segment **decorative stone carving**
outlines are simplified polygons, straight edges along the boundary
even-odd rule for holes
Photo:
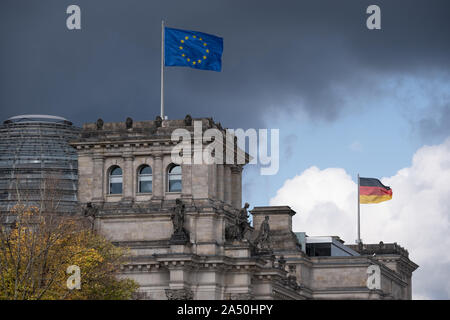
[[[245,238],[245,234],[249,226],[248,219],[249,217],[247,209],[249,208],[249,204],[247,203],[246,202],[244,206],[234,218],[233,224],[230,225],[226,227],[225,233],[226,237],[226,240],[231,241],[237,240],[240,241],[244,239]]]
[[[161,116],[157,116],[155,120],[155,124],[158,129],[159,126],[160,128],[162,124],[162,120]]]
[[[128,117],[127,118],[125,122],[126,126],[127,129],[131,129],[133,126],[133,122],[132,118]]]
[[[96,122],[97,130],[102,130],[103,128],[104,122],[100,117]]]
[[[253,300],[253,297],[251,293],[234,293],[230,295],[230,300]]]
[[[172,210],[171,218],[173,225],[173,234],[170,240],[171,243],[176,244],[186,244],[189,240],[189,235],[184,227],[185,213],[185,206],[179,197],[176,201],[176,206]]]
[[[270,231],[269,220],[269,216],[265,216],[264,220],[261,224],[259,232],[255,242],[256,250],[257,250],[257,254],[268,254],[272,252],[271,244]]]
[[[185,116],[184,122],[185,126],[192,126],[192,118],[189,114]]]
[[[296,265],[292,264],[291,263],[288,267],[289,273],[295,275],[296,271]]]
[[[301,287],[297,282],[297,279],[295,275],[290,274],[286,277],[288,278],[283,279],[282,281],[285,286],[288,286],[294,289],[294,290],[298,290],[302,288]]]
[[[144,292],[137,291],[132,294],[132,299],[135,300],[148,300],[147,298],[147,294],[148,293]]]
[[[282,254],[278,260],[278,267],[283,270],[285,270],[286,264],[286,260]]]
[[[168,300],[193,300],[193,293],[190,289],[186,288],[182,289],[165,289],[166,296]]]

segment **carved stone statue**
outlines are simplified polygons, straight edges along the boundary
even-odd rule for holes
[[[162,119],[161,116],[157,116],[155,120],[155,123],[156,127],[161,127],[162,123]]]
[[[94,223],[99,210],[100,209],[96,206],[92,205],[91,201],[90,203],[89,201],[83,209],[83,215],[90,220],[92,230],[93,230],[95,226]]]
[[[192,118],[189,114],[185,116],[184,122],[185,126],[192,126]]]
[[[103,128],[104,122],[100,117],[96,122],[97,130],[102,130]]]
[[[185,206],[180,199],[176,199],[176,205],[173,209],[172,216],[171,216],[173,223],[174,229],[174,233],[179,233],[183,231],[184,227],[184,216]]]
[[[91,202],[88,202],[84,208],[83,211],[83,215],[86,217],[93,217],[95,218],[99,210],[96,206],[93,206]]]
[[[249,224],[248,220],[249,216],[247,209],[249,208],[249,204],[247,203],[246,202],[244,206],[239,212],[239,225],[241,238],[243,238],[246,231],[249,225]]]
[[[189,241],[189,236],[184,227],[185,210],[185,206],[181,200],[182,199],[176,199],[176,206],[172,210],[171,217],[173,225],[173,234],[170,241],[177,244],[184,244]]]
[[[131,129],[133,126],[133,122],[132,118],[128,117],[127,118],[125,122],[126,126],[127,129]]]
[[[247,210],[249,208],[249,204],[245,203],[244,207],[240,210],[238,214],[235,215],[234,219],[233,224],[227,226],[225,234],[227,240],[232,241],[236,240],[240,241],[244,239],[245,233],[246,232],[249,225],[248,220],[249,216]]]
[[[269,221],[269,216],[265,216],[264,220],[261,224],[259,232],[255,242],[256,248],[258,253],[261,254],[271,253],[272,252],[271,245],[270,230]]]
[[[227,226],[225,232],[226,240],[231,241],[237,240],[241,240],[240,234],[239,219],[239,215],[236,215],[235,214],[233,223]]]

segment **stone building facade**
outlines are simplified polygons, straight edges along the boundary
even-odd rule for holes
[[[255,207],[250,211],[253,217],[253,227],[247,223],[247,205],[242,207],[242,171],[245,164],[178,164],[172,162],[171,151],[177,143],[171,140],[172,132],[180,127],[194,134],[193,120],[189,115],[183,120],[163,120],[159,117],[153,121],[105,123],[101,120],[83,125],[79,139],[70,143],[78,152],[78,199],[85,208],[84,214],[91,216],[95,228],[116,244],[131,248],[132,255],[128,263],[122,266],[121,276],[135,279],[141,286],[137,298],[146,299],[378,299],[411,299],[411,274],[417,267],[408,257],[406,250],[393,250],[388,243],[383,248],[362,246],[355,248],[361,255],[340,257],[309,257],[304,251],[292,230],[292,216],[296,213],[288,207]],[[366,284],[368,277],[367,270],[370,265],[380,266],[381,288],[369,290]],[[213,128],[225,133],[221,126],[210,119],[195,119],[201,123],[201,132]],[[211,143],[199,138],[192,141],[192,152]],[[241,151],[235,147],[231,147],[234,157]],[[231,149],[225,140],[220,147]]]

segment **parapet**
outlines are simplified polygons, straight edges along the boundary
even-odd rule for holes
[[[201,122],[202,126],[202,131],[212,128],[217,129],[224,133],[225,132],[220,123],[215,123],[212,118],[200,118],[194,119],[188,115],[182,120],[163,120],[158,116],[155,120],[141,121],[134,122],[131,118],[127,118],[124,122],[105,122],[101,119],[99,119],[93,123],[87,123],[83,125],[81,135],[81,141],[94,141],[111,140],[109,141],[128,139],[140,140],[152,138],[161,139],[165,139],[169,138],[174,130],[178,128],[182,128],[192,132],[194,131],[194,122]]]
[[[346,245],[356,251],[362,255],[374,255],[372,254],[381,255],[393,255],[391,254],[403,256],[407,258],[409,257],[408,251],[396,243],[383,243],[382,241],[378,244],[362,244],[362,246],[354,245]]]

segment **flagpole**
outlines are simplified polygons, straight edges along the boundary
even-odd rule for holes
[[[161,28],[161,117],[163,121],[164,119],[164,53],[164,31],[165,27],[164,20],[162,20]]]
[[[357,244],[359,244],[361,243],[360,232],[360,177],[358,172],[357,177],[358,182],[357,189],[358,187],[357,196],[357,207],[358,205],[357,214]]]

